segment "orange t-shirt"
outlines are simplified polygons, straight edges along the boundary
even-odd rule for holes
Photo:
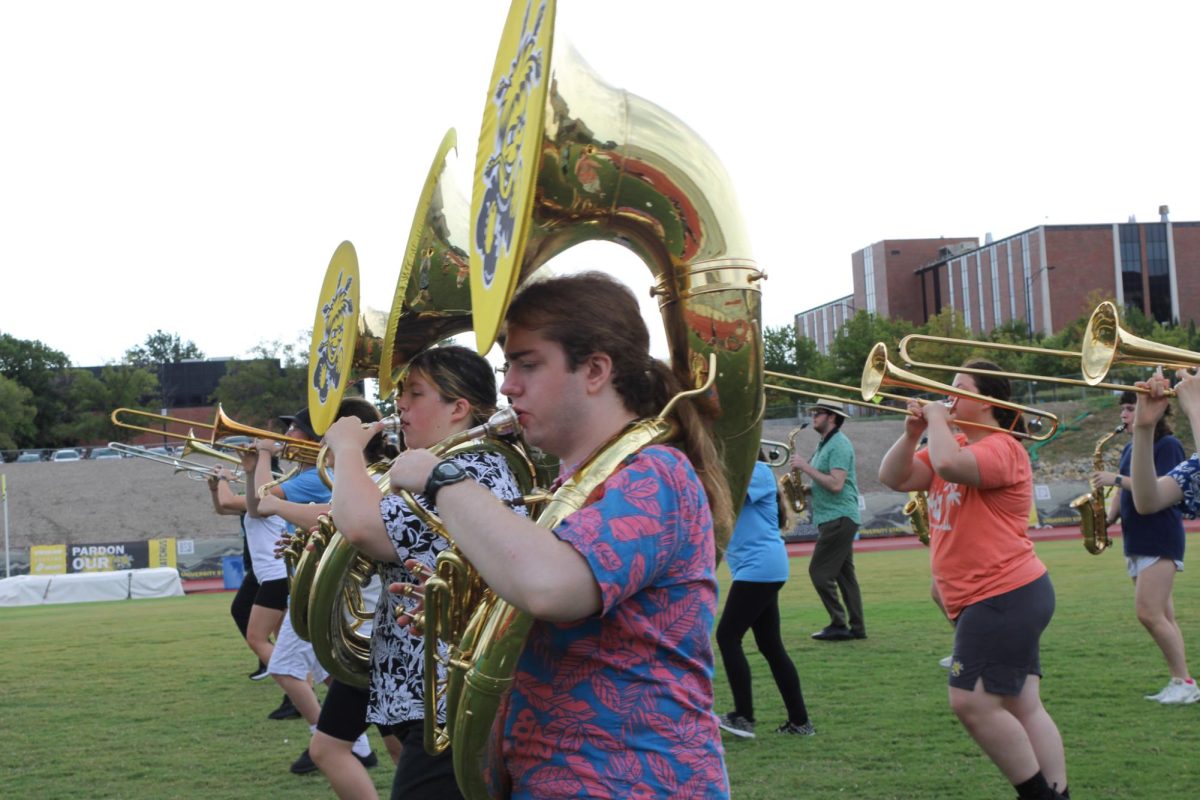
[[[931,535],[931,565],[933,577],[950,618],[956,618],[967,605],[1020,588],[1037,579],[1046,571],[1026,533],[1032,499],[1032,471],[1028,455],[1022,446],[1009,434],[994,433],[971,445],[961,433],[956,438],[960,445],[968,448],[976,459],[980,478],[979,487],[949,483],[934,473],[928,492],[929,523]],[[926,448],[915,455],[927,465],[931,462]]]

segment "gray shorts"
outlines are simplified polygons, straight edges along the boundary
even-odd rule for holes
[[[1055,608],[1055,593],[1048,573],[1018,589],[968,605],[956,620],[954,651],[949,676],[949,686],[972,692],[978,679],[982,678],[984,690],[991,694],[1015,696],[1022,691],[1027,674],[1041,676],[1039,637],[1049,623]]]

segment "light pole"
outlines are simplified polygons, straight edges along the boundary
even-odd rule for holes
[[[1039,268],[1025,278],[1025,292],[1027,323],[1027,334],[1029,341],[1033,341],[1033,313],[1032,309],[1033,291],[1033,281],[1043,272],[1047,272],[1056,268],[1052,265],[1047,265]]]

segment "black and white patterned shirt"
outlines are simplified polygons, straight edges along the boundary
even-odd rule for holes
[[[424,718],[424,643],[422,637],[413,635],[408,628],[397,625],[395,617],[403,598],[386,590],[391,583],[418,583],[403,562],[413,559],[432,570],[438,554],[449,547],[449,543],[426,526],[398,496],[388,495],[381,499],[380,510],[390,539],[396,550],[397,562],[379,564],[378,572],[385,589],[376,608],[374,632],[371,641],[371,668],[367,722],[381,724],[395,724]],[[516,499],[521,494],[516,481],[504,457],[496,453],[473,451],[454,456],[450,459],[462,468],[475,481],[488,488],[502,500]],[[430,508],[423,495],[416,493],[415,497],[424,509]],[[439,722],[444,721],[445,707],[438,705]],[[445,656],[445,644],[439,644],[439,648]]]

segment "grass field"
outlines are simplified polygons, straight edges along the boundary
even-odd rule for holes
[[[0,609],[0,796],[8,798],[330,798],[329,786],[320,775],[293,776],[286,769],[308,740],[304,722],[266,720],[281,695],[272,685],[245,680],[254,661],[228,616],[229,593],[175,599]],[[817,735],[808,739],[771,735],[785,712],[764,663],[747,640],[755,676],[759,738],[724,742],[733,792],[736,798],[1011,798],[1015,793],[960,728],[946,705],[946,675],[936,662],[951,651],[952,633],[929,600],[925,550],[863,553],[855,557],[864,591],[870,639],[829,645],[808,639],[826,620],[806,578],[807,559],[793,559],[793,576],[783,593],[785,638],[799,669]],[[1090,557],[1076,541],[1039,543],[1038,551],[1050,568],[1058,596],[1057,614],[1043,639],[1044,697],[1064,736],[1073,798],[1193,798],[1200,795],[1200,706],[1162,707],[1141,697],[1162,687],[1168,677],[1161,656],[1132,614],[1132,591],[1118,551]],[[1187,571],[1178,577],[1175,602],[1194,665],[1200,664],[1200,582]],[[717,712],[727,710],[731,699],[723,674],[717,671]],[[383,763],[373,774],[385,798],[390,771]]]

